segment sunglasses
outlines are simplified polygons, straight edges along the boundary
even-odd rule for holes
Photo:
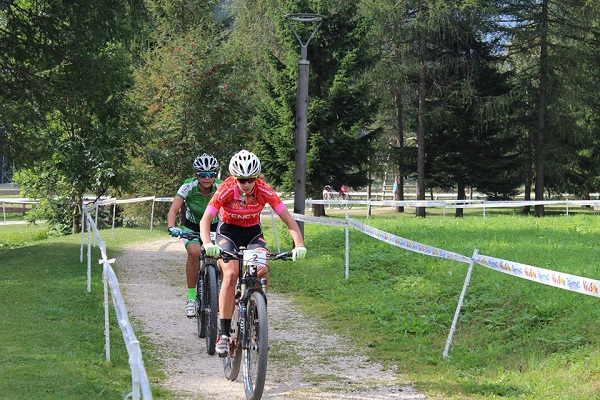
[[[201,178],[214,178],[218,175],[217,174],[216,172],[200,172],[196,174],[196,175]]]
[[[235,180],[243,184],[248,183],[253,183],[257,180],[256,179],[255,177],[249,178],[240,178],[236,177]]]

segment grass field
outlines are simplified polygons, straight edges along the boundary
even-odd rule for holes
[[[351,336],[375,358],[396,365],[430,396],[448,399],[600,399],[599,331],[595,322],[600,315],[598,298],[574,293],[499,273],[480,266],[475,267],[448,359],[441,357],[469,265],[410,252],[389,245],[350,229],[350,279],[344,280],[344,229],[305,223],[309,257],[302,267],[273,269],[272,289],[293,293],[307,310],[320,315],[339,331]],[[468,256],[477,248],[484,254],[557,271],[598,279],[600,216],[586,214],[538,218],[507,215],[470,216],[466,218],[438,217],[421,218],[387,213],[370,217],[352,216],[364,223],[405,238]]]
[[[94,263],[92,273],[93,282],[91,293],[86,292],[86,263],[80,263],[80,235],[54,238],[45,238],[45,225],[20,224],[0,226],[0,336],[2,347],[0,354],[0,399],[121,399],[131,391],[131,376],[126,349],[114,313],[111,317],[111,362],[105,359],[103,295],[101,267]],[[117,230],[113,242],[122,245],[143,238],[155,237],[156,233],[145,230],[138,235],[131,235],[131,230]],[[151,381],[156,382],[160,375],[156,363],[150,360],[147,364]],[[118,247],[109,244],[111,257],[118,256]],[[101,258],[96,247],[92,256],[93,261]],[[166,392],[152,388],[159,397]],[[148,349],[148,343],[141,348]]]
[[[306,260],[281,264],[271,272],[271,290],[292,293],[304,309],[327,320],[327,325],[348,336],[378,361],[396,366],[432,399],[556,399],[579,400],[600,398],[600,331],[596,322],[600,316],[599,299],[527,281],[478,266],[475,267],[448,359],[441,357],[467,270],[467,264],[426,256],[391,246],[350,229],[350,277],[344,279],[345,229],[306,223],[304,227],[308,254]],[[4,305],[0,313],[3,372],[0,376],[0,398],[23,399],[90,399],[121,398],[131,387],[127,355],[117,326],[112,327],[112,361],[104,361],[102,295],[100,268],[94,269],[91,295],[85,292],[85,265],[79,262],[79,236],[45,239],[42,226],[0,226],[0,300]],[[431,214],[426,219],[392,212],[374,214],[368,219],[357,210],[353,218],[387,232],[436,247],[470,256],[475,248],[487,255],[598,280],[600,216],[586,213],[539,218],[493,214],[455,218]],[[164,229],[139,230],[132,236],[131,229],[119,228],[107,242],[109,255],[114,258],[125,244],[164,236]],[[145,359],[152,384],[160,379],[157,360]],[[278,239],[284,249],[290,245],[286,230],[278,223]],[[273,228],[268,221],[263,228],[269,242],[274,245]],[[174,398],[154,385],[154,398]],[[342,217],[345,212],[328,212],[332,217]],[[150,345],[142,336],[142,351]]]

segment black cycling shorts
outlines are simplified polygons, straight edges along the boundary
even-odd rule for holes
[[[223,250],[236,251],[241,247],[245,247],[248,249],[263,248],[267,249],[266,243],[263,236],[262,228],[260,224],[247,227],[241,227],[237,225],[229,224],[219,221],[216,231],[216,242]],[[226,242],[222,243],[223,239]]]
[[[199,225],[198,223],[194,223],[186,218],[185,217],[184,226],[184,227],[192,231],[193,232],[200,232]],[[218,223],[212,223],[210,227],[210,231],[212,232],[216,232],[217,227]],[[203,244],[200,238],[197,239],[199,240],[192,240],[188,242],[197,242],[201,245]],[[186,246],[187,248],[187,243]]]

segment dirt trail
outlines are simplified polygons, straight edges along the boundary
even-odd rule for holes
[[[159,384],[179,394],[175,399],[245,399],[241,374],[234,383],[224,378],[221,358],[206,354],[205,340],[197,337],[196,320],[187,319],[184,315],[185,294],[184,273],[185,253],[182,243],[175,239],[166,239],[143,244],[128,249],[114,265],[129,315],[137,332],[143,332],[156,347],[156,356],[162,360],[167,378]],[[406,378],[369,360],[345,339],[326,331],[321,322],[305,319],[287,296],[270,292],[269,297],[269,337],[270,347],[267,380],[263,399],[390,399],[411,400],[427,398],[405,382]],[[142,350],[146,358],[151,350]]]

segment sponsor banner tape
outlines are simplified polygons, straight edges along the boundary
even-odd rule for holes
[[[579,293],[600,297],[599,289],[600,285],[600,281],[550,270],[497,258],[480,254],[478,254],[472,258],[476,263],[488,268],[511,275],[547,285]]]
[[[394,235],[386,232],[361,223],[348,217],[347,221],[350,226],[370,236],[395,246],[400,247],[415,252],[426,255],[443,258],[464,263],[470,263],[471,259],[463,255],[449,251],[430,246],[417,242]]]
[[[117,204],[130,203],[144,201],[154,200],[156,198],[153,196],[149,196],[151,197],[145,197],[129,199],[117,200]]]
[[[314,223],[332,226],[346,226],[347,224],[345,220],[330,218],[309,216],[295,213],[292,213],[292,215],[297,221],[301,221]]]

